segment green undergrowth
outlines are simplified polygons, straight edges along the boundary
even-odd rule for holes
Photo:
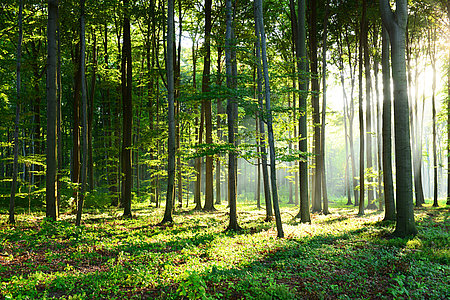
[[[39,213],[18,215],[16,226],[0,223],[0,299],[7,299],[287,299],[450,299],[449,268],[450,255],[449,208],[416,208],[416,221],[419,233],[416,237],[407,239],[391,238],[395,223],[381,222],[383,213],[368,210],[365,216],[358,217],[354,206],[345,206],[340,200],[331,204],[331,215],[312,214],[312,224],[302,224],[293,219],[299,209],[293,206],[281,205],[286,239],[277,239],[274,222],[264,222],[264,210],[257,210],[253,204],[247,203],[239,206],[239,223],[244,229],[239,232],[226,232],[228,215],[226,206],[217,206],[218,210],[210,213],[179,210],[174,215],[174,224],[158,225],[164,210],[141,205],[133,210],[133,219],[122,219],[120,211],[114,209],[85,212],[83,226],[74,227],[74,215],[62,215],[62,220],[55,223],[45,219]]]

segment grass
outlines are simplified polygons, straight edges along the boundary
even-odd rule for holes
[[[426,207],[416,210],[416,222],[420,234],[411,239],[390,238],[395,224],[381,222],[382,212],[368,211],[364,217],[357,217],[355,208],[345,206],[342,199],[331,204],[331,216],[312,214],[312,224],[301,224],[292,219],[298,208],[282,204],[282,214],[286,239],[276,239],[275,223],[264,222],[265,212],[248,203],[239,206],[239,223],[245,230],[237,233],[224,232],[229,221],[226,206],[218,206],[218,211],[213,213],[192,212],[188,210],[177,211],[174,216],[175,224],[168,226],[158,226],[163,210],[141,205],[135,206],[133,219],[120,219],[121,211],[114,209],[86,212],[83,227],[74,227],[74,215],[63,215],[62,220],[55,223],[45,220],[40,213],[18,215],[16,226],[0,223],[0,299],[9,299],[212,299],[450,299],[449,209]]]

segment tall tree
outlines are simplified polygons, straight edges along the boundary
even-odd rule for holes
[[[364,163],[364,148],[365,140],[363,108],[363,83],[363,38],[366,30],[366,6],[367,8],[366,0],[362,0],[363,4],[361,20],[360,24],[359,41],[359,49],[358,53],[359,67],[359,75],[358,79],[359,89],[359,115],[360,137],[360,177],[360,191],[358,215],[364,215],[365,178],[364,171],[365,170]]]
[[[322,179],[320,165],[321,167],[320,144],[320,123],[319,100],[319,92],[320,90],[318,72],[318,60],[317,21],[317,0],[310,0],[309,37],[309,45],[311,64],[311,71],[312,111],[314,137],[313,137],[315,161],[315,167],[313,181],[312,212],[318,212],[322,211],[321,196],[321,183]]]
[[[258,22],[255,22],[255,34],[257,38],[255,43],[257,64],[256,68],[257,72],[257,79],[256,77],[257,85],[258,107],[259,114],[257,119],[259,128],[259,147],[261,156],[263,179],[264,194],[265,198],[266,216],[265,221],[270,221],[273,216],[272,202],[271,198],[267,159],[266,139],[265,130],[265,119],[266,119],[263,100],[264,97],[263,92],[262,81],[263,83],[263,77],[261,65],[260,37],[260,27]],[[256,3],[255,1],[255,21],[256,19]]]
[[[133,112],[132,101],[132,64],[131,43],[130,20],[129,0],[123,0],[124,6],[123,33],[122,60],[122,71],[123,75],[122,88],[123,129],[122,156],[122,171],[124,175],[122,191],[123,197],[122,201],[124,209],[123,217],[132,217],[131,207],[133,179],[132,168],[132,129]]]
[[[392,131],[391,124],[392,115],[391,117],[391,79],[390,56],[390,44],[387,30],[383,24],[382,33],[382,62],[383,84],[383,102],[382,125],[382,152],[384,197],[385,211],[384,221],[395,221],[395,209],[394,194],[392,174],[392,154],[391,139],[392,141],[391,132]]]
[[[212,21],[211,15],[212,7],[212,0],[205,0],[205,4],[204,8],[205,12],[205,32],[204,51],[205,49],[204,65],[202,83],[202,93],[208,94],[210,91],[210,76],[211,54],[211,46],[210,48]],[[213,155],[206,155],[205,182],[205,199],[204,210],[209,211],[215,210],[214,206],[213,191]],[[206,143],[211,146],[212,143],[212,115],[211,100],[208,96],[203,101],[205,115]]]
[[[391,8],[388,0],[380,0],[380,8],[382,20],[388,31],[391,44],[392,75],[394,86],[394,121],[395,143],[396,179],[396,204],[397,208],[396,227],[394,235],[402,237],[417,234],[417,230],[415,226],[413,203],[412,180],[411,152],[410,145],[409,110],[408,100],[406,75],[405,46],[406,29],[408,14],[407,0],[396,0],[396,9],[394,13]]]
[[[432,69],[433,74],[432,83],[432,139],[433,165],[433,207],[438,207],[438,174],[437,151],[437,142],[436,105],[436,42],[436,29],[434,24],[430,24],[430,28],[428,30],[428,47]]]
[[[80,33],[81,49],[80,54],[81,70],[80,74],[82,102],[82,119],[83,117],[82,126],[82,141],[83,149],[82,158],[83,160],[81,168],[81,193],[79,197],[77,208],[76,222],[76,226],[80,226],[84,199],[86,190],[87,178],[88,150],[88,142],[87,103],[86,79],[85,72],[85,54],[86,50],[85,33],[85,0],[81,0],[80,4],[81,8],[80,27]]]
[[[266,48],[266,40],[263,17],[262,0],[256,0],[256,10],[257,22],[259,26],[260,35],[261,43],[262,66],[264,79],[264,89],[267,118],[268,135],[268,139],[270,155],[271,184],[272,190],[272,198],[278,237],[283,239],[284,235],[282,224],[281,215],[280,213],[277,186],[275,149],[273,132],[270,88]]]
[[[305,0],[298,0],[298,19],[297,28],[298,32],[296,45],[297,63],[297,67],[299,74],[299,115],[299,150],[302,156],[299,162],[299,167],[300,209],[297,215],[300,219],[302,223],[310,223],[311,221],[310,217],[308,193],[308,161],[306,155],[308,150],[307,143],[307,95],[309,82],[309,78],[307,74],[308,69],[308,65],[306,47],[306,7]]]
[[[22,23],[23,4],[23,0],[20,0],[19,3],[18,26],[18,39],[16,57],[16,96],[17,94],[16,107],[15,127],[14,132],[14,150],[13,173],[10,198],[9,215],[9,223],[14,224],[15,222],[15,216],[14,212],[15,208],[15,194],[17,185],[18,165],[18,159],[19,141],[18,137],[19,133],[19,129],[21,98],[21,65],[22,43],[23,38]]]
[[[447,78],[447,132],[447,200],[446,204],[450,206],[450,47],[448,50],[448,58],[447,65],[448,63]],[[450,32],[450,1],[447,1],[446,6],[447,10],[448,24],[448,28]]]
[[[235,146],[236,146],[235,135],[237,124],[237,98],[229,93],[227,101],[228,143],[233,148],[229,151],[228,158],[228,195],[230,211],[230,216],[229,223],[227,230],[237,231],[241,229],[237,221],[236,181],[237,177],[236,175],[237,171],[236,166],[236,155],[237,157]],[[234,49],[235,44],[233,39],[234,35],[233,21],[233,9],[231,0],[226,0],[226,33],[225,48],[226,70],[226,83],[229,90],[236,88],[237,85],[234,71],[236,62],[235,47]]]
[[[166,199],[166,204],[164,217],[161,223],[173,222],[172,214],[174,194],[175,176],[175,137],[174,100],[175,96],[174,81],[174,0],[169,0],[168,3],[167,28],[167,42],[166,65],[167,78],[168,100],[168,131],[169,129],[168,138],[168,177]]]
[[[322,190],[323,204],[323,214],[329,214],[328,203],[328,197],[326,179],[325,156],[325,132],[326,126],[325,119],[326,115],[327,95],[327,83],[326,79],[327,69],[327,60],[326,56],[327,48],[327,41],[328,19],[328,12],[329,8],[327,0],[325,6],[324,26],[322,48],[323,46],[322,57],[322,80],[323,84],[322,93],[323,101],[322,105],[321,126],[321,149],[320,153],[321,159]]]
[[[48,12],[47,35],[47,51],[48,55],[47,60],[47,160],[46,183],[46,217],[56,221],[58,217],[57,212],[57,199],[56,195],[57,191],[57,135],[57,58],[56,28],[57,22],[57,0],[48,0]]]
[[[369,36],[369,22],[366,11],[367,7],[367,2],[368,1],[364,0],[363,9],[363,15],[364,17],[362,21],[363,23],[364,29],[361,36],[364,50],[364,55],[365,86],[366,124],[365,132],[366,136],[365,140],[366,154],[366,163],[367,169],[370,173],[373,169],[372,144],[372,112],[371,114],[372,106],[372,102],[371,98],[372,89],[371,66],[369,48],[368,44]],[[367,194],[368,198],[367,204],[367,208],[371,209],[376,208],[373,202],[374,196],[373,198],[372,176],[368,176]]]

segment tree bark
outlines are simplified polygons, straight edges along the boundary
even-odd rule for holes
[[[97,54],[96,35],[94,29],[93,36],[92,61],[93,65],[91,83],[89,96],[88,115],[88,177],[89,179],[88,190],[91,191],[94,189],[94,170],[92,137],[93,116],[94,110],[94,101],[96,80],[97,62]]]
[[[365,140],[364,136],[365,134],[364,127],[363,104],[362,82],[363,74],[363,37],[365,36],[366,26],[365,27],[366,21],[366,0],[363,0],[363,9],[361,21],[361,25],[360,32],[358,57],[359,63],[359,114],[360,136],[360,195],[359,204],[358,215],[364,215],[365,179],[364,173],[365,169],[364,162],[364,144]]]
[[[132,61],[131,46],[130,23],[130,19],[129,0],[124,0],[124,6],[125,8],[123,26],[123,35],[122,58],[124,60],[123,67],[124,76],[123,79],[124,90],[122,102],[123,116],[123,131],[122,154],[122,171],[124,175],[122,186],[123,191],[122,192],[123,197],[122,201],[124,210],[123,216],[130,219],[132,216],[131,210],[132,192],[133,181],[132,166],[132,123],[133,119],[132,98]]]
[[[48,12],[47,35],[48,58],[47,61],[47,160],[46,183],[46,217],[56,221],[58,217],[57,212],[57,203],[56,198],[57,188],[56,184],[57,170],[57,135],[56,131],[57,123],[57,50],[56,35],[57,13],[57,0],[48,0]]]
[[[15,224],[15,196],[17,184],[18,166],[18,159],[19,141],[18,137],[19,133],[20,109],[21,101],[21,61],[23,33],[22,28],[23,0],[19,0],[18,27],[18,39],[16,57],[16,93],[17,97],[16,104],[16,115],[15,119],[14,140],[14,151],[13,172],[11,189],[9,211],[9,220],[8,220],[10,224]]]
[[[323,101],[322,106],[321,133],[320,137],[321,141],[320,151],[321,161],[322,187],[323,205],[323,209],[322,211],[324,215],[329,214],[327,189],[326,180],[325,147],[325,126],[326,128],[325,120],[326,116],[327,94],[326,78],[327,66],[326,54],[327,50],[327,42],[328,8],[328,0],[327,0],[325,10],[324,24],[323,41],[322,66],[322,76],[323,84],[322,93]]]
[[[298,80],[300,93],[299,96],[299,120],[298,124],[299,128],[299,142],[298,146],[301,153],[299,164],[299,177],[300,199],[300,210],[296,217],[299,218],[302,223],[311,223],[310,215],[308,193],[308,158],[306,155],[308,151],[307,139],[308,135],[307,128],[307,98],[309,85],[308,64],[306,45],[306,7],[305,0],[298,0],[298,20],[297,27],[298,31],[296,47],[297,59],[297,67],[299,74]]]
[[[82,212],[84,199],[86,191],[87,180],[88,148],[88,118],[86,82],[85,71],[85,54],[86,50],[85,35],[85,0],[81,0],[80,4],[81,8],[80,27],[81,27],[80,34],[81,47],[80,54],[80,75],[81,87],[82,109],[82,141],[83,149],[82,154],[81,177],[81,191],[78,202],[77,209],[76,222],[76,226],[80,226],[81,222]]]
[[[175,176],[175,131],[174,108],[175,89],[174,88],[174,14],[174,0],[168,0],[167,33],[167,43],[166,64],[168,95],[168,123],[169,127],[168,140],[168,179],[166,197],[166,205],[164,217],[161,223],[169,223],[173,222],[172,216],[174,192]]]
[[[257,68],[257,89],[258,103],[259,115],[258,119],[259,123],[259,146],[261,155],[263,182],[265,202],[266,212],[266,216],[265,221],[270,221],[273,216],[272,202],[271,198],[269,177],[268,173],[267,158],[266,142],[265,131],[265,126],[264,124],[266,119],[264,107],[263,102],[263,90],[262,86],[263,76],[261,68],[261,62],[260,39],[259,40],[260,33],[259,22],[255,22],[255,34],[257,38],[255,46],[256,50]],[[256,19],[256,5],[255,7],[255,21]]]
[[[437,143],[436,106],[435,94],[436,94],[436,54],[435,40],[436,36],[435,32],[435,28],[429,29],[428,44],[431,64],[433,72],[432,87],[432,140],[433,162],[433,207],[438,207],[438,173],[437,150]]]
[[[202,83],[202,93],[207,95],[210,91],[210,76],[211,54],[210,46],[212,22],[211,18],[212,0],[205,0],[205,39],[204,46],[205,50],[204,65]],[[206,155],[205,176],[205,202],[203,210],[208,211],[214,211],[213,182],[213,155]],[[205,116],[206,142],[209,148],[212,144],[212,109],[211,100],[209,98],[202,101],[205,107]]]
[[[236,165],[236,150],[234,149],[236,145],[235,136],[237,125],[237,99],[231,95],[228,95],[227,104],[228,138],[228,144],[233,148],[229,151],[228,164],[228,195],[230,211],[230,215],[229,224],[226,230],[237,231],[242,230],[237,221],[236,183],[237,174]],[[226,0],[226,38],[225,42],[226,74],[226,78],[227,88],[231,90],[237,86],[233,71],[236,57],[234,53],[235,51],[234,47],[235,43],[233,39],[233,14],[234,16],[231,0]]]
[[[256,12],[257,20],[255,21],[259,23],[261,45],[262,67],[263,70],[264,82],[265,100],[267,117],[268,137],[270,156],[271,183],[272,191],[272,198],[278,236],[280,238],[284,238],[284,232],[283,232],[281,216],[279,208],[279,203],[277,187],[276,164],[274,137],[272,125],[272,116],[270,92],[270,88],[267,59],[266,48],[266,40],[263,17],[262,6],[262,0],[256,0]]]
[[[407,0],[396,0],[396,10],[394,14],[391,9],[387,0],[380,0],[380,9],[383,23],[388,30],[391,44],[392,71],[394,86],[394,119],[395,141],[396,179],[396,183],[397,187],[396,192],[397,220],[394,235],[402,237],[418,234],[415,226],[413,204],[412,181],[411,153],[410,144],[409,110],[407,88],[405,53],[405,35],[407,23]]]
[[[391,139],[392,141],[391,132],[392,132],[391,125],[391,87],[390,89],[391,81],[390,54],[390,45],[388,32],[383,24],[382,35],[382,62],[383,84],[383,102],[382,125],[382,153],[384,193],[385,214],[384,221],[395,221],[395,209],[394,194],[392,174],[392,154]]]

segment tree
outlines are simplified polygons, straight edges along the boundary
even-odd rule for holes
[[[124,8],[125,6],[123,25],[123,36],[122,59],[122,69],[123,75],[122,88],[123,122],[122,162],[122,169],[124,175],[123,184],[123,199],[122,199],[124,210],[123,217],[132,217],[131,207],[133,179],[132,164],[132,126],[133,114],[132,93],[132,64],[131,45],[129,0],[124,0]]]
[[[57,0],[48,0],[48,12],[47,35],[47,50],[48,54],[47,61],[47,160],[46,183],[46,217],[56,221],[58,217],[57,214],[57,203],[56,199],[57,187],[57,112],[57,50],[56,35],[57,13]]]
[[[364,169],[364,146],[365,142],[364,133],[365,135],[364,128],[363,103],[362,83],[363,79],[363,38],[365,34],[366,28],[366,0],[363,0],[362,16],[361,17],[359,37],[359,49],[358,53],[359,67],[359,75],[358,79],[359,89],[359,115],[360,137],[360,177],[360,191],[358,215],[364,215],[364,198],[365,194]]]
[[[81,28],[80,33],[81,49],[80,53],[81,71],[80,73],[81,79],[82,109],[83,125],[82,131],[83,153],[83,160],[81,170],[81,194],[78,201],[77,209],[76,222],[76,226],[80,226],[84,199],[86,191],[87,177],[88,151],[88,139],[87,135],[88,131],[87,116],[87,93],[86,89],[85,62],[86,43],[85,42],[85,0],[81,0],[80,4],[81,8],[80,27]]]
[[[407,0],[396,0],[396,9],[393,13],[388,0],[380,0],[380,9],[382,21],[388,31],[391,44],[392,74],[394,85],[394,121],[395,143],[396,177],[396,204],[397,208],[396,227],[393,235],[403,237],[417,234],[414,218],[412,183],[412,175],[409,120],[409,111],[406,74],[405,49],[406,28],[408,15]]]
[[[167,28],[167,43],[166,66],[167,79],[168,97],[168,128],[169,132],[168,137],[168,177],[166,199],[166,204],[164,217],[161,223],[169,223],[173,222],[172,215],[174,194],[175,178],[175,137],[174,100],[175,96],[174,83],[174,0],[169,0],[168,3]]]
[[[448,58],[447,65],[448,63],[447,86],[447,200],[446,204],[450,206],[450,48],[449,49]],[[448,28],[450,32],[450,3],[448,0],[446,4],[447,11],[448,23]]]
[[[231,94],[231,90],[236,87],[235,69],[236,59],[233,37],[233,9],[231,0],[226,0],[226,31],[225,48],[226,70],[226,82],[229,93],[227,101],[228,142],[231,147],[228,156],[228,195],[230,211],[230,215],[229,224],[226,230],[238,231],[242,228],[238,225],[237,218],[236,186],[236,152],[235,145],[236,147],[235,135],[237,124],[237,98]]]
[[[392,174],[392,168],[391,125],[391,91],[390,86],[391,82],[390,53],[390,47],[387,29],[383,25],[382,32],[382,62],[383,84],[383,102],[382,125],[382,151],[384,195],[385,213],[384,221],[395,221],[395,209],[394,194]]]
[[[310,0],[310,16],[309,21],[310,25],[309,30],[309,46],[310,54],[311,72],[312,112],[314,136],[313,138],[315,161],[315,168],[313,180],[312,211],[315,212],[319,212],[322,210],[321,197],[321,183],[322,179],[321,174],[320,138],[320,124],[319,101],[319,93],[320,91],[318,73],[318,59],[317,55],[318,51],[317,32],[317,0]]]
[[[14,224],[15,222],[15,217],[14,213],[15,207],[15,194],[17,185],[18,163],[18,155],[19,141],[18,137],[19,133],[20,108],[21,94],[20,95],[21,88],[21,61],[23,33],[22,28],[22,20],[23,4],[23,0],[20,0],[19,3],[18,26],[18,38],[16,58],[16,93],[17,97],[16,106],[16,113],[14,135],[14,151],[13,172],[13,176],[12,181],[10,198],[9,215],[9,223]]]
[[[211,20],[212,0],[205,0],[205,40],[204,45],[205,49],[204,65],[202,83],[202,93],[207,95],[210,91],[210,76],[211,54],[210,44],[211,36],[211,31],[212,25]],[[205,199],[204,210],[209,211],[214,211],[213,186],[213,155],[206,155],[205,192]],[[204,99],[202,105],[204,106],[206,131],[206,143],[210,145],[212,144],[212,121],[211,100],[207,98]]]
[[[256,37],[261,40],[261,46],[262,66],[264,78],[264,86],[266,110],[267,116],[268,138],[270,153],[270,162],[271,178],[272,196],[273,206],[274,210],[278,236],[278,237],[283,239],[284,235],[279,207],[278,198],[276,171],[276,163],[272,119],[272,115],[270,93],[270,88],[267,59],[266,48],[266,39],[264,25],[262,7],[262,0],[256,0],[256,22],[258,23],[260,31],[260,37]]]
[[[258,108],[259,114],[257,120],[259,128],[259,142],[258,140],[261,157],[263,180],[264,194],[265,198],[266,216],[265,221],[269,221],[272,219],[273,215],[272,203],[270,189],[270,184],[268,172],[267,157],[266,142],[265,127],[264,122],[265,118],[263,99],[264,98],[262,85],[263,77],[261,67],[260,35],[260,27],[258,22],[255,22],[255,26],[256,44],[255,42],[257,64],[256,68],[257,72],[257,79],[256,77],[257,85]],[[256,5],[255,1],[255,21],[256,19]]]
[[[321,162],[322,186],[323,208],[323,214],[329,214],[328,203],[328,197],[326,181],[325,156],[325,133],[326,125],[325,120],[326,114],[327,92],[327,83],[326,79],[327,69],[327,60],[326,56],[327,48],[328,11],[329,9],[327,0],[325,6],[324,28],[323,37],[322,66],[322,78],[323,84],[322,93],[323,101],[322,105],[321,124],[321,137],[320,135],[321,143],[320,149]]]
[[[428,51],[430,58],[432,68],[433,72],[432,87],[432,140],[433,164],[433,207],[438,207],[438,174],[437,151],[437,137],[436,126],[436,98],[435,100],[436,92],[436,29],[432,23],[431,26],[428,30]]]

